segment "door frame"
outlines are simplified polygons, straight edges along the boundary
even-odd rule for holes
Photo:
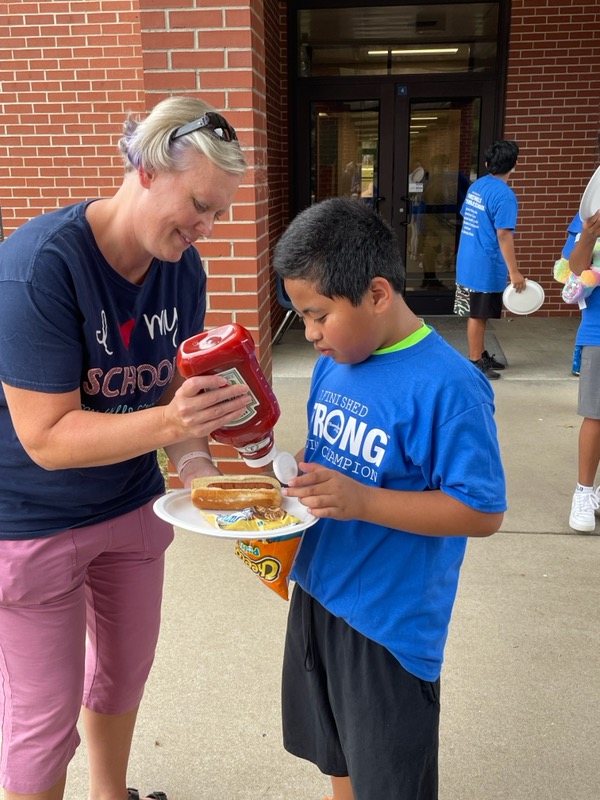
[[[307,80],[300,83],[297,94],[295,123],[293,127],[297,136],[293,162],[294,176],[291,184],[295,190],[291,199],[292,217],[311,203],[311,153],[312,139],[310,107],[312,103],[332,101],[379,101],[379,129],[378,200],[377,207],[379,212],[394,229],[403,257],[407,254],[410,205],[408,186],[410,147],[409,132],[411,101],[427,100],[432,102],[456,99],[480,98],[481,108],[478,149],[478,175],[483,174],[485,169],[484,148],[497,137],[496,96],[496,88],[492,79],[452,78],[441,81],[402,79],[395,77],[377,82],[366,80]],[[407,302],[418,314],[451,314],[453,305],[453,293],[414,290],[405,295]]]

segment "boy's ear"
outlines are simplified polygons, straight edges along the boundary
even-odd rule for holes
[[[370,291],[373,307],[376,313],[381,313],[387,310],[393,301],[395,293],[393,288],[388,280],[380,276],[371,280]]]

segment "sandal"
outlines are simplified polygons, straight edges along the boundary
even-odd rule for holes
[[[160,791],[154,791],[141,800],[164,800],[168,800],[167,796],[164,792]],[[128,788],[129,798],[131,800],[140,800],[140,798],[138,789]]]

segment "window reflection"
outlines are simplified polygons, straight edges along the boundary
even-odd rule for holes
[[[338,102],[315,102],[311,106],[312,121],[311,184],[311,203],[336,195],[345,195],[363,198],[367,202],[374,203],[377,187],[379,143],[379,101],[360,101]]]
[[[477,178],[477,173],[481,104],[479,98],[462,100],[411,102],[409,159],[410,169],[408,187],[411,209],[407,246],[407,291],[423,290],[450,291],[454,289],[456,265],[456,255],[462,220],[460,213],[467,190],[471,182]]]
[[[311,9],[298,11],[298,73],[300,77],[487,72],[494,72],[497,49],[499,3],[464,3],[423,6],[405,6]]]

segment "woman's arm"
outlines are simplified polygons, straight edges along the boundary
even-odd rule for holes
[[[190,439],[204,441],[212,431],[237,418],[248,402],[248,394],[242,385],[230,385],[219,375],[193,377],[181,383],[166,404],[125,414],[106,414],[81,409],[81,398],[79,390],[60,394],[38,392],[2,384],[16,434],[27,453],[37,464],[48,470],[79,467],[100,466],[119,462]]]

